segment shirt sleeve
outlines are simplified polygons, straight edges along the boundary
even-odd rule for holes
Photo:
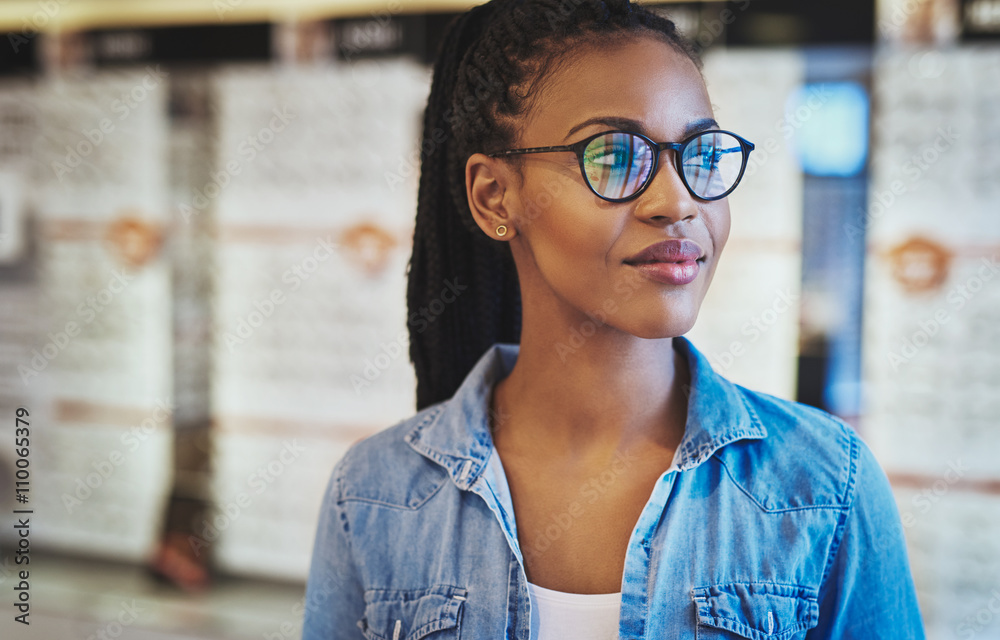
[[[340,502],[340,486],[343,458],[335,465],[323,499],[313,550],[306,590],[302,640],[364,640],[363,635],[357,624],[364,612],[364,591],[351,550],[347,533],[349,529],[345,513]]]
[[[900,516],[889,481],[868,446],[852,432],[853,445],[858,451],[856,458],[856,480],[851,504],[847,512],[840,540],[832,554],[819,595],[819,623],[805,635],[808,640],[848,640],[855,639],[888,640],[924,640],[925,636],[915,588],[910,569]]]

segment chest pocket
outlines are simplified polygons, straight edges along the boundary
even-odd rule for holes
[[[698,623],[696,637],[700,640],[720,640],[746,638],[753,640],[790,640],[804,638],[806,631],[816,626],[818,622],[817,590],[801,586],[766,583],[738,583],[734,582],[694,588],[692,596],[697,612]]]
[[[365,608],[363,616],[358,625],[367,640],[415,640],[425,638],[436,640],[456,640],[460,638],[460,618],[467,593],[465,589],[447,585],[439,585],[425,589],[405,590],[375,589],[364,591]]]

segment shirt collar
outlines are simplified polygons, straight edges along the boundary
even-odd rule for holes
[[[495,343],[479,359],[452,398],[427,409],[426,414],[403,439],[418,452],[443,465],[460,488],[468,489],[485,468],[493,447],[487,416],[493,386],[511,371],[517,359],[520,345],[509,343]],[[739,439],[766,437],[767,433],[756,413],[748,403],[742,389],[714,371],[706,357],[684,336],[673,337],[673,346],[685,357],[692,375],[685,434],[673,460],[678,471],[695,467],[724,445]]]

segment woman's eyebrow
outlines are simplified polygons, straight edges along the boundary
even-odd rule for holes
[[[563,140],[567,139],[577,131],[593,124],[605,124],[614,128],[625,129],[644,134],[646,133],[643,125],[634,119],[612,116],[598,116],[586,120],[576,125],[569,130]]]
[[[564,142],[577,131],[593,124],[605,124],[614,128],[628,130],[649,136],[643,124],[639,121],[628,118],[612,116],[597,116],[584,121],[571,128],[563,139]],[[720,127],[714,118],[703,118],[689,123],[685,128],[684,138],[701,131]]]
[[[689,123],[685,129],[684,137],[687,137],[699,132],[719,128],[718,122],[713,118],[703,118]]]

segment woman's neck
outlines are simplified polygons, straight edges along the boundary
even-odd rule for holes
[[[605,326],[589,337],[571,340],[564,330],[561,337],[547,331],[522,333],[518,359],[510,374],[496,385],[491,401],[495,441],[502,439],[508,450],[547,457],[558,455],[571,460],[602,459],[637,445],[675,449],[683,436],[687,413],[687,397],[683,390],[690,380],[685,359],[674,348],[672,338],[654,340],[638,338]]]

